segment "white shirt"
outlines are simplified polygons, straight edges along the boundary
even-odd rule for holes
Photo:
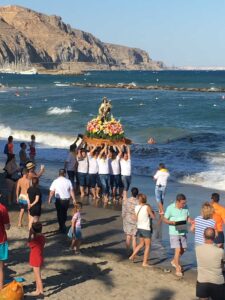
[[[167,184],[168,177],[170,176],[169,172],[165,169],[161,169],[163,170],[158,170],[154,176],[154,178],[156,181],[156,185],[166,186]]]
[[[131,161],[130,159],[126,160],[124,160],[123,157],[120,161],[121,173],[122,176],[131,176]]]
[[[71,197],[70,192],[71,192],[73,188],[70,180],[66,178],[63,176],[59,176],[58,178],[53,181],[50,187],[50,191],[54,191],[55,193],[55,198],[65,199],[69,199]]]
[[[77,172],[82,173],[88,173],[88,158],[87,157],[80,159],[79,157],[78,160],[78,165]]]
[[[109,174],[109,158],[104,158],[106,159],[101,158],[97,158],[98,168],[99,175],[100,174],[104,175]]]
[[[138,205],[136,206],[135,207],[135,213],[137,217],[137,228],[139,229],[150,230],[150,217],[147,210],[148,206],[146,205]]]
[[[88,172],[90,174],[97,174],[98,172],[98,165],[97,160],[94,156],[93,158],[88,152],[89,169]]]
[[[109,164],[110,174],[113,175],[119,175],[120,173],[120,158],[117,154],[117,157],[114,159],[109,159]]]
[[[67,170],[70,171],[75,171],[76,161],[76,157],[72,154],[74,153],[69,152],[66,160],[67,166]]]

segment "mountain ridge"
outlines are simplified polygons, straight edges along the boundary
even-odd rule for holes
[[[103,42],[92,34],[84,31],[72,28],[70,25],[63,22],[61,17],[53,15],[49,16],[21,6],[7,5],[9,6],[0,6],[0,65],[14,65],[35,66],[41,70],[51,70],[64,71],[70,73],[75,73],[84,70],[143,70],[162,69],[166,66],[161,62],[156,62],[151,59],[146,51],[138,48],[133,48],[121,45],[117,45]]]

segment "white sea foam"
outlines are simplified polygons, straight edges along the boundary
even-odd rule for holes
[[[70,86],[70,84],[62,83],[55,83],[55,86],[62,87],[66,87]]]
[[[201,172],[188,176],[186,176],[182,179],[178,181],[185,184],[192,184],[208,188],[211,188],[220,190],[224,190],[225,182],[224,170],[223,172],[216,170],[209,171]]]
[[[67,148],[74,142],[75,138],[76,137],[69,136],[59,135],[47,132],[31,131],[19,130],[15,130],[9,127],[2,124],[0,124],[0,134],[1,138],[7,139],[9,135],[13,136],[15,140],[24,141],[30,141],[30,137],[33,133],[36,137],[36,142],[49,147],[56,148],[60,148],[62,149]]]
[[[181,183],[198,185],[203,187],[212,188],[220,190],[224,190],[225,184],[225,153],[218,153],[215,155],[208,153],[206,155],[206,160],[208,164],[208,170],[196,173],[191,175],[185,176],[180,180],[179,180]]]
[[[52,107],[48,108],[47,113],[47,115],[57,115],[68,114],[74,111],[72,110],[71,106],[68,106],[63,108],[56,107]]]

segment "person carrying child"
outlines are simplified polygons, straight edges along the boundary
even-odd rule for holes
[[[35,280],[36,282],[36,288],[35,292],[32,293],[33,296],[42,296],[43,294],[43,285],[41,277],[41,268],[43,265],[44,260],[43,256],[43,252],[45,243],[45,238],[43,234],[42,233],[42,224],[39,222],[35,222],[37,223],[33,223],[31,228],[29,232],[28,245],[30,249],[30,253],[29,262],[30,266],[33,268]]]
[[[68,233],[68,237],[72,239],[71,245],[71,249],[74,250],[75,254],[80,254],[80,246],[82,237],[81,228],[81,216],[80,212],[82,208],[82,204],[81,202],[77,202],[74,206],[74,214],[72,218],[71,225],[71,226]]]

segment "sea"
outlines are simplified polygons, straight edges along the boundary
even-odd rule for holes
[[[63,166],[70,144],[72,144],[79,133],[84,133],[88,121],[97,115],[99,106],[104,95],[111,100],[113,116],[122,122],[126,136],[132,140],[132,171],[134,175],[151,176],[155,171],[160,162],[165,163],[171,174],[171,180],[178,182],[223,190],[225,185],[225,93],[221,90],[225,89],[225,71],[92,71],[79,76],[26,75],[6,74],[0,74],[0,81],[5,87],[0,89],[0,164],[4,166],[5,157],[3,153],[5,141],[9,135],[14,135],[16,152],[18,155],[20,142],[29,142],[31,134],[35,134],[37,142],[37,162],[46,166],[46,172],[42,182],[47,187],[56,175],[57,169]],[[136,89],[85,87],[89,84],[132,84]],[[163,87],[159,90],[146,90],[142,87],[150,85]],[[166,86],[183,88],[183,91],[169,90],[164,90]],[[151,136],[157,141],[153,146],[146,143]],[[71,83],[80,83],[84,85],[79,87],[71,86]],[[204,88],[208,89],[208,92],[197,91]],[[187,91],[186,88],[195,88],[195,91]],[[142,89],[138,89],[139,85]]]
[[[58,169],[64,166],[69,147],[75,140],[79,133],[84,134],[87,122],[98,114],[98,109],[104,95],[111,100],[113,116],[120,121],[123,125],[126,136],[132,140],[132,171],[133,175],[149,178],[155,173],[159,163],[163,162],[170,171],[172,181],[176,183],[189,184],[221,190],[225,189],[225,71],[92,71],[79,76],[26,75],[6,74],[0,74],[0,84],[5,85],[0,90],[0,168],[3,169],[5,161],[4,146],[9,135],[13,135],[15,143],[15,152],[19,161],[18,155],[20,142],[29,142],[31,134],[35,134],[37,143],[37,165],[45,164],[46,170],[41,181],[42,186],[48,187],[57,174]],[[116,85],[129,84],[136,89],[87,87],[88,84],[109,84]],[[194,246],[193,235],[189,242],[191,246],[185,257],[191,266],[195,265]],[[164,246],[169,250],[168,227],[163,226]],[[146,143],[151,136],[157,141],[153,146]],[[154,90],[148,90],[143,88],[150,85],[162,88]],[[155,245],[164,253],[159,241]],[[80,83],[82,86],[71,86],[72,83]],[[195,91],[188,91],[191,87]],[[172,257],[172,252],[167,255]]]

